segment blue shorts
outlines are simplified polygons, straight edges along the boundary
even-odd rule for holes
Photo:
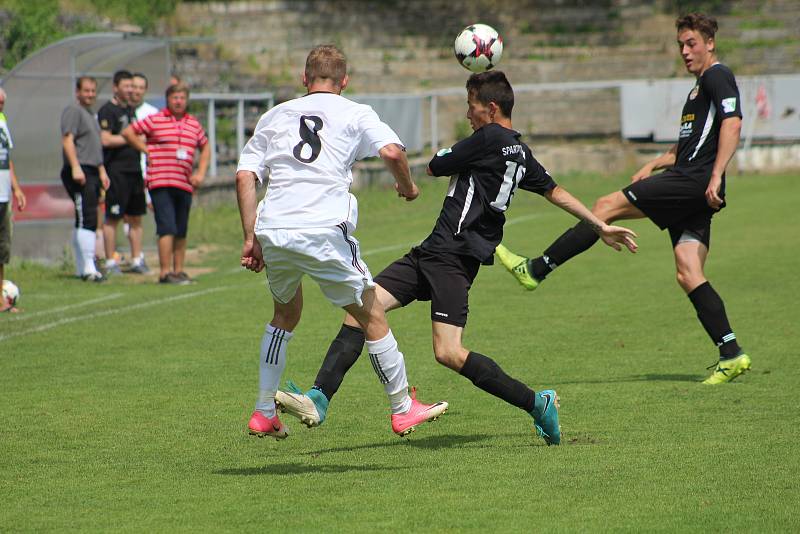
[[[159,237],[169,235],[179,238],[185,238],[187,233],[189,214],[192,202],[192,194],[181,189],[170,187],[163,187],[150,190],[150,194],[153,206],[156,224],[156,232]]]

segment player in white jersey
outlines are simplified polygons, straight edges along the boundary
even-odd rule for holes
[[[347,85],[346,58],[336,47],[328,45],[315,47],[307,57],[303,81],[308,91],[305,96],[280,104],[263,115],[240,157],[236,179],[238,201],[244,235],[241,265],[258,273],[265,268],[274,303],[274,313],[261,342],[259,396],[248,426],[251,434],[282,439],[288,435],[276,412],[275,396],[286,361],[286,348],[300,319],[302,308],[302,276],[307,275],[316,281],[328,299],[354,316],[363,329],[374,369],[389,398],[392,411],[392,429],[404,436],[420,423],[435,419],[447,410],[447,402],[426,405],[409,396],[404,360],[377,300],[372,275],[360,256],[359,243],[352,235],[357,223],[357,202],[348,190],[352,181],[351,167],[357,159],[380,156],[395,178],[397,194],[410,202],[420,194],[412,179],[402,143],[392,129],[382,122],[370,107],[353,102],[339,95]],[[300,420],[309,427],[324,421],[328,401],[320,391]],[[256,179],[263,183],[267,178],[268,188],[264,199],[256,206]]]

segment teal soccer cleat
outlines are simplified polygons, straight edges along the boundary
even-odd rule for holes
[[[560,406],[560,400],[555,390],[545,390],[536,393],[536,399],[533,410],[529,413],[534,419],[534,428],[538,435],[544,439],[547,445],[560,445],[561,434],[558,410]]]

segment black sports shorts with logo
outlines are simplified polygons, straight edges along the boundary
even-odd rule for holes
[[[415,246],[407,254],[384,269],[374,280],[387,291],[404,306],[414,301],[431,301],[431,320],[461,327],[466,325],[468,313],[468,293],[481,265],[479,259],[455,254],[431,252]]]
[[[691,177],[679,172],[670,170],[647,177],[621,189],[625,197],[661,229],[668,229],[674,247],[683,239],[688,238],[702,242],[706,247],[710,248],[710,232],[711,218],[716,211],[707,204],[705,194],[710,173],[704,178]],[[724,199],[724,182],[720,197]],[[724,200],[720,209],[726,206]]]
[[[140,171],[117,171],[109,174],[110,186],[106,193],[105,204],[105,211],[107,218],[118,219],[125,215],[134,216],[140,216],[146,214],[146,201],[143,178]]]

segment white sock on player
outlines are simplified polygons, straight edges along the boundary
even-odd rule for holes
[[[83,275],[84,267],[84,262],[78,238],[78,233],[79,229],[75,228],[72,233],[72,239],[71,243],[73,248],[75,263],[76,271],[76,275],[79,277]]]
[[[95,246],[95,232],[84,228],[79,228],[77,231],[77,240],[79,251],[76,251],[76,265],[78,262],[77,257],[79,253],[82,257],[82,263],[80,275],[90,275],[98,272],[95,266],[94,260]]]
[[[286,364],[286,353],[288,343],[294,334],[267,324],[261,345],[259,371],[259,396],[255,408],[267,417],[275,417],[276,411],[274,399]]]
[[[403,355],[399,350],[396,340],[390,330],[384,338],[374,341],[366,341],[370,359],[374,370],[384,387],[390,402],[392,414],[405,413],[411,408],[411,399],[408,394],[408,384]]]

